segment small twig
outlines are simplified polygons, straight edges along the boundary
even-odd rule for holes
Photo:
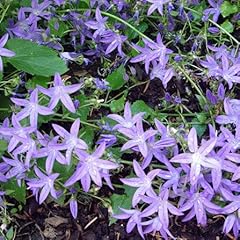
[[[90,225],[91,225],[99,218],[97,217],[93,218],[84,228],[85,231]]]
[[[41,236],[42,240],[44,240],[45,239],[41,229],[38,224],[35,223],[35,226],[38,230]]]
[[[30,221],[32,222],[28,222],[19,228],[18,232],[20,232],[25,228],[30,225],[34,223],[34,221]]]

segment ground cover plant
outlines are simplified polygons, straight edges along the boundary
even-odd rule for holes
[[[3,239],[30,239],[20,233],[29,223],[20,228],[17,218],[23,214],[31,219],[26,212],[33,202],[50,209],[52,215],[56,206],[71,213],[71,221],[78,226],[78,235],[64,235],[63,239],[210,239],[223,238],[238,239],[240,227],[240,96],[239,91],[240,75],[239,32],[240,24],[240,1],[208,0],[138,0],[3,0],[0,4],[0,105],[0,210],[0,234]],[[110,230],[103,234],[99,233],[87,237],[79,224],[88,205],[91,201],[107,211],[104,218],[110,226],[124,226],[126,233],[117,230],[111,235]],[[42,239],[60,239],[57,235],[51,236],[44,231],[33,221]],[[186,227],[185,223],[197,230],[187,237],[179,229]],[[203,237],[197,234],[212,225],[211,234]],[[94,223],[95,218],[85,224],[84,230]],[[63,218],[58,218],[59,224],[65,223]]]

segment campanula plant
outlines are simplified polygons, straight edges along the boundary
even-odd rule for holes
[[[13,204],[27,205],[29,197],[39,205],[52,204],[68,208],[72,218],[79,223],[82,202],[97,201],[108,209],[110,223],[123,223],[127,236],[137,233],[143,239],[155,238],[174,239],[182,237],[175,229],[180,228],[190,221],[200,231],[210,225],[214,226],[213,219],[222,217],[221,229],[214,238],[224,234],[236,239],[240,238],[240,134],[239,130],[240,114],[239,84],[240,80],[240,42],[237,36],[240,6],[238,2],[224,0],[184,1],[160,0],[46,0],[16,1],[0,3],[0,104],[0,235],[6,239],[13,239],[19,229],[9,221],[15,218]],[[84,232],[96,220],[82,227]]]

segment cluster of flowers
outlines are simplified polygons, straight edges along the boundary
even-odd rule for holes
[[[20,186],[24,180],[40,204],[50,195],[57,200],[68,188],[70,197],[69,203],[73,218],[77,217],[77,204],[76,197],[79,180],[84,191],[88,192],[91,187],[91,181],[100,188],[104,180],[109,187],[113,188],[110,178],[110,171],[118,168],[119,164],[113,159],[104,155],[106,149],[117,143],[117,136],[123,135],[126,140],[121,149],[123,151],[130,150],[137,153],[136,156],[141,156],[141,161],[133,160],[133,165],[136,177],[120,179],[123,183],[136,188],[132,201],[132,209],[121,209],[122,213],[114,216],[119,219],[128,219],[127,229],[130,233],[136,225],[140,235],[144,238],[144,234],[159,231],[164,238],[173,237],[169,229],[169,215],[183,216],[182,221],[188,221],[196,217],[198,224],[207,225],[207,215],[226,214],[223,230],[226,234],[232,230],[236,238],[239,236],[240,224],[240,185],[238,181],[240,177],[240,135],[239,131],[240,117],[240,100],[236,99],[225,98],[225,91],[223,83],[218,84],[217,96],[207,89],[207,98],[213,105],[224,100],[224,107],[225,115],[221,115],[216,118],[216,122],[221,125],[219,132],[209,124],[209,138],[198,141],[195,128],[191,129],[187,134],[163,125],[159,120],[155,119],[155,128],[151,127],[149,123],[143,119],[144,113],[132,115],[129,102],[125,103],[124,116],[110,113],[109,118],[117,122],[113,129],[114,134],[105,134],[96,144],[95,151],[89,151],[88,145],[79,137],[80,119],[76,119],[72,124],[69,131],[57,124],[52,124],[52,129],[55,133],[44,134],[38,130],[39,115],[48,116],[54,115],[60,102],[70,113],[76,113],[76,108],[70,95],[80,90],[83,84],[65,85],[60,75],[56,73],[53,86],[47,89],[39,86],[30,93],[29,99],[11,98],[12,102],[16,105],[17,113],[12,114],[11,120],[6,119],[0,128],[1,137],[8,142],[7,153],[0,164],[0,181],[5,182],[12,178],[16,178]],[[52,39],[50,28],[44,29],[40,21],[49,20],[57,16],[57,7],[68,3],[64,0],[45,1],[32,0],[32,6],[19,8],[17,23],[10,21],[8,31],[11,36],[27,39],[59,50],[64,58],[74,61],[82,54],[90,59],[85,59],[86,65],[93,57],[99,57],[115,53],[124,58],[123,44],[127,43],[140,53],[131,59],[131,63],[144,62],[146,73],[150,73],[150,79],[159,78],[165,88],[175,74],[173,68],[169,66],[169,60],[173,51],[165,46],[159,32],[155,42],[149,39],[143,39],[144,47],[127,41],[127,37],[120,33],[123,27],[121,24],[116,24],[110,29],[107,25],[108,17],[103,17],[106,10],[116,7],[122,19],[132,18],[138,20],[138,12],[133,16],[128,16],[125,10],[129,5],[123,0],[104,1],[90,0],[91,8],[95,7],[95,18],[91,19],[91,11],[85,11],[83,15],[76,12],[68,13],[61,17],[61,21],[70,22],[73,28],[70,33],[71,41],[75,52],[62,52],[61,39]],[[213,53],[199,63],[208,70],[208,77],[213,77],[220,81],[225,80],[231,90],[233,83],[239,83],[240,61],[235,49],[230,51],[225,45],[219,47],[207,46]],[[171,15],[177,9],[179,18],[191,20],[191,15],[186,13],[180,3],[174,4],[169,0],[141,0],[145,4],[151,4],[147,14],[151,15],[156,9],[162,16],[165,5],[170,24],[175,25]],[[216,1],[208,0],[211,7],[204,10],[202,20],[207,21],[211,16],[216,23],[220,14],[220,8],[223,1]],[[73,173],[63,184],[61,180],[61,174],[53,169],[55,161],[64,166],[73,166]],[[4,35],[0,41],[0,56],[13,57],[14,53],[4,48],[9,35]],[[96,47],[86,51],[83,46],[88,40],[93,41]],[[41,168],[38,164],[39,159],[44,159],[46,168]],[[34,168],[35,178],[28,174]],[[55,21],[55,29],[59,29],[59,22]],[[152,161],[158,162],[157,166],[153,168]],[[198,4],[198,1],[188,1],[192,4]],[[0,71],[2,71],[2,61],[0,57]],[[4,192],[0,191],[0,202]]]
[[[103,56],[107,56],[115,51],[117,55],[123,58],[125,54],[122,49],[124,42],[126,42],[141,53],[130,61],[133,63],[145,61],[145,68],[147,73],[151,70],[150,79],[158,78],[162,81],[165,88],[174,75],[174,69],[168,66],[169,55],[174,51],[167,48],[163,43],[160,34],[158,34],[156,43],[148,39],[144,39],[145,47],[143,48],[133,43],[127,42],[128,37],[119,33],[126,27],[119,23],[114,24],[111,28],[107,25],[108,17],[103,17],[100,8],[107,11],[116,6],[121,18],[126,19],[134,18],[139,19],[138,13],[133,17],[124,11],[130,6],[123,0],[113,0],[112,4],[107,1],[100,1],[90,0],[91,7],[97,6],[95,13],[95,19],[91,19],[91,11],[87,10],[82,14],[72,11],[61,16],[58,16],[57,7],[68,3],[64,1],[54,0],[55,1],[45,0],[41,3],[38,3],[38,0],[32,0],[32,7],[21,7],[18,12],[18,18],[16,23],[13,19],[9,21],[8,31],[11,37],[27,39],[55,49],[59,51],[61,56],[68,61],[79,61],[80,56],[84,56],[83,60],[86,65],[95,58]],[[72,47],[75,50],[71,52],[63,52],[62,39],[52,35],[50,27],[46,24],[42,24],[42,21],[54,19],[54,27],[57,31],[60,26],[60,21],[70,23],[72,29],[70,33]],[[148,2],[152,3],[150,14],[156,9],[162,14],[164,4],[168,3],[172,6],[170,1],[159,2],[155,1],[153,2],[149,0]],[[95,47],[87,50],[84,44],[88,44],[89,40],[95,42]],[[146,0],[141,3],[146,5]],[[42,27],[47,25],[47,29]],[[149,69],[151,63],[153,66]],[[70,1],[74,3],[76,1]]]
[[[73,158],[78,159],[79,163],[71,177],[65,182],[64,186],[67,187],[71,186],[76,182],[80,180],[84,191],[90,191],[91,180],[100,187],[102,186],[102,179],[103,177],[112,189],[110,179],[109,170],[117,168],[118,164],[111,160],[105,160],[101,159],[107,145],[106,141],[100,139],[99,144],[95,151],[90,154],[88,150],[88,146],[83,140],[78,137],[80,126],[80,119],[76,119],[72,125],[69,132],[62,127],[56,124],[52,124],[52,127],[57,134],[56,136],[41,133],[38,129],[38,115],[50,115],[54,114],[54,110],[59,102],[63,104],[69,112],[76,112],[74,104],[69,94],[74,93],[80,89],[83,84],[64,85],[60,75],[56,73],[53,86],[48,89],[39,86],[31,92],[29,99],[11,98],[12,102],[18,106],[22,107],[18,113],[12,115],[11,120],[6,119],[1,126],[0,131],[2,138],[8,141],[8,155],[13,158],[3,157],[3,161],[0,165],[1,172],[0,181],[4,182],[12,178],[16,178],[19,186],[24,179],[40,204],[45,200],[50,193],[53,198],[58,198],[62,193],[54,189],[54,184],[59,176],[59,173],[53,173],[54,162],[56,161],[63,165],[69,165],[73,163]],[[48,96],[50,99],[48,106],[39,105],[39,90],[44,94],[42,97]],[[77,203],[73,197],[70,204],[72,215],[77,217]],[[38,167],[37,159],[45,158],[45,168],[43,173]],[[28,173],[33,166],[37,178],[29,178]],[[29,122],[29,126],[25,125]]]
[[[143,239],[145,233],[160,231],[167,240],[167,236],[173,237],[169,230],[169,212],[174,215],[180,216],[189,211],[182,221],[190,221],[195,215],[199,225],[207,225],[207,213],[214,214],[228,214],[223,229],[227,234],[232,228],[236,237],[240,229],[238,212],[240,208],[238,195],[240,187],[237,181],[240,177],[239,159],[240,139],[238,132],[240,100],[225,98],[224,103],[226,115],[218,116],[216,120],[219,124],[235,123],[236,128],[231,131],[225,127],[221,127],[219,133],[209,124],[209,140],[202,139],[199,147],[195,128],[191,129],[187,136],[181,135],[187,141],[188,150],[181,154],[177,144],[178,138],[173,136],[172,129],[167,128],[155,118],[156,129],[150,128],[144,131],[143,124],[143,113],[132,116],[129,102],[125,103],[124,116],[111,113],[108,117],[119,123],[112,128],[129,139],[122,147],[122,151],[130,149],[141,154],[143,158],[141,165],[135,159],[133,162],[134,170],[137,177],[121,179],[124,184],[137,188],[132,199],[133,209],[122,209],[123,213],[114,217],[121,219],[129,219],[126,230],[130,232],[136,226]],[[29,100],[24,99],[12,98],[15,105],[24,107],[16,114],[12,114],[11,123],[7,118],[0,129],[1,136],[8,141],[8,153],[12,158],[3,157],[3,161],[0,166],[1,170],[1,182],[16,177],[19,184],[24,180],[33,192],[40,204],[50,195],[54,198],[58,198],[61,194],[61,190],[57,191],[54,187],[60,174],[52,171],[55,160],[64,165],[72,164],[72,159],[75,158],[79,161],[71,177],[64,183],[64,187],[69,187],[70,192],[74,192],[74,184],[80,180],[84,191],[89,191],[91,180],[98,186],[102,187],[102,178],[112,188],[109,171],[119,166],[114,160],[105,160],[101,159],[107,146],[113,145],[115,141],[111,142],[103,140],[93,153],[89,154],[87,144],[79,138],[80,119],[76,119],[72,125],[69,132],[57,124],[52,124],[53,128],[58,135],[50,136],[37,131],[38,115],[48,115],[52,114],[59,101],[71,112],[75,112],[74,105],[69,95],[81,89],[81,84],[77,84],[65,86],[60,76],[56,73],[53,86],[48,89],[39,87],[30,94]],[[47,107],[38,104],[38,91],[51,98]],[[77,217],[77,203],[73,196],[70,202],[70,206],[73,216]],[[146,172],[154,157],[159,161],[159,168]],[[45,158],[45,167],[44,171],[37,167],[37,158]],[[30,178],[27,173],[33,167],[37,178]],[[23,127],[21,123],[27,118],[31,125]],[[226,205],[222,208],[214,203],[216,199]],[[171,198],[175,204],[171,203]]]
[[[117,115],[109,115],[109,117],[115,120],[119,123],[115,127],[117,131],[123,134],[131,140],[123,145],[122,150],[131,149],[142,154],[143,160],[141,165],[135,160],[133,164],[135,173],[138,177],[122,179],[124,184],[137,188],[132,200],[132,205],[133,209],[121,209],[124,213],[114,216],[119,219],[129,219],[127,226],[127,231],[130,232],[136,225],[139,232],[143,238],[145,233],[160,231],[162,236],[166,239],[173,236],[169,231],[169,212],[174,215],[179,216],[185,215],[182,221],[188,221],[196,217],[197,223],[203,226],[207,224],[207,213],[214,214],[227,214],[223,229],[226,234],[233,229],[235,237],[238,237],[240,227],[239,210],[240,212],[239,197],[240,186],[237,180],[240,178],[239,156],[240,142],[238,125],[240,100],[226,98],[224,102],[226,115],[219,115],[216,120],[219,124],[235,123],[236,128],[231,131],[222,125],[218,133],[210,124],[209,127],[209,134],[210,138],[208,140],[202,139],[200,147],[198,144],[197,135],[195,128],[191,129],[187,136],[181,135],[187,141],[188,149],[182,154],[176,144],[178,138],[174,139],[171,135],[171,130],[163,126],[159,121],[155,119],[156,130],[151,129],[143,131],[141,114],[131,117],[128,104],[126,104],[124,118]],[[153,155],[161,164],[161,169],[155,169],[145,173],[147,168],[151,162]],[[222,208],[214,202],[219,202],[225,206]],[[162,136],[156,141],[155,136]]]

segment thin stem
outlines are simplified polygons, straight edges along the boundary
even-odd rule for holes
[[[107,12],[101,11],[101,14],[107,16],[116,20],[122,23],[130,28],[137,33],[142,37],[146,39],[151,42],[153,42],[153,40],[140,31],[129,23],[124,20],[125,19],[120,18],[117,16]],[[83,8],[77,8],[79,9],[74,9],[75,11],[79,11],[80,12],[88,10],[89,9]],[[65,10],[61,10],[58,12],[68,12],[73,11],[73,9],[69,9]],[[95,12],[96,11],[95,9],[91,9],[91,11]]]
[[[77,119],[67,116],[65,116],[61,114],[56,113],[53,115],[64,118],[60,120],[68,119],[67,120],[75,121]],[[86,125],[90,127],[92,127],[96,129],[100,129],[100,127],[96,125],[86,122],[81,120],[81,124]]]
[[[208,19],[208,21],[217,27],[223,32],[229,36],[237,45],[240,45],[240,42],[226,30],[218,24],[212,20],[210,19]],[[201,16],[201,15],[202,14],[197,11],[188,7],[184,6],[184,8],[188,10],[193,12],[198,15]]]
[[[1,24],[10,6],[10,4],[8,5],[7,6],[3,12],[1,16],[0,23]]]
[[[192,79],[189,75],[185,70],[185,69],[178,65],[177,68],[183,73],[186,78],[191,84],[192,86],[202,98],[204,100],[205,104],[209,104],[208,103],[206,98],[200,89],[197,85]],[[213,127],[215,127],[215,123],[212,112],[213,111],[209,110],[210,115]]]

